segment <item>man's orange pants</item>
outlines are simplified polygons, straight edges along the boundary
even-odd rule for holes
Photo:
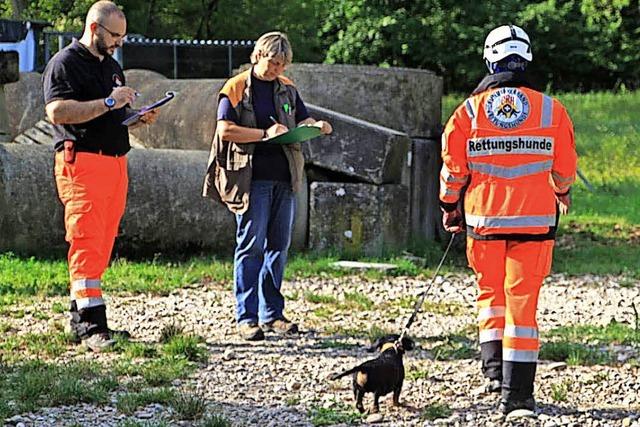
[[[58,194],[64,206],[64,216],[67,242],[69,242],[68,263],[71,285],[71,299],[75,304],[78,311],[94,307],[104,306],[101,287],[101,278],[109,263],[119,224],[125,209],[128,181],[126,156],[114,157],[82,152],[78,152],[73,163],[65,162],[62,151],[55,154],[55,164],[54,168]]]
[[[479,290],[477,302],[478,310],[479,336],[484,373],[488,378],[502,380],[504,397],[522,399],[532,396],[533,384],[539,348],[538,327],[536,317],[539,292],[544,279],[550,273],[554,241],[478,240],[467,238],[467,254],[470,265],[476,273]]]

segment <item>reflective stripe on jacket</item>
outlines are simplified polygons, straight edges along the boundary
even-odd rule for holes
[[[544,234],[556,225],[556,194],[566,193],[575,179],[577,157],[575,150],[573,125],[565,109],[560,102],[542,93],[526,87],[500,87],[481,92],[465,100],[456,110],[446,125],[442,138],[443,165],[440,176],[440,200],[446,204],[456,203],[465,187],[464,209],[466,222],[476,235],[509,234]]]

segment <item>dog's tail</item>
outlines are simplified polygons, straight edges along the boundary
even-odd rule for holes
[[[355,366],[357,367],[352,368],[341,373],[335,374],[329,376],[328,379],[332,380],[336,380],[343,377],[351,374],[355,372],[359,371],[360,366]]]

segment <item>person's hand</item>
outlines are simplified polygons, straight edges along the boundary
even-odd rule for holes
[[[322,121],[317,121],[312,125],[319,128],[323,134],[327,135],[332,133],[332,127],[330,123],[326,121],[320,120]]]
[[[452,233],[458,233],[462,231],[464,226],[464,223],[461,210],[458,208],[452,211],[448,212],[443,210],[443,217],[442,219],[443,225],[446,231]]]
[[[146,112],[141,116],[140,117],[139,121],[145,124],[148,125],[155,123],[159,114],[158,110],[153,109]]]
[[[278,123],[276,123],[270,127],[266,130],[267,134],[267,138],[272,138],[281,134],[288,132],[288,128],[282,124]]]
[[[566,215],[569,213],[569,209],[571,205],[571,198],[570,193],[567,193],[563,195],[556,195],[556,199],[559,207],[559,210],[562,215]]]
[[[109,97],[115,99],[116,103],[113,109],[119,109],[123,107],[128,104],[132,104],[136,97],[136,91],[130,87],[124,86],[114,88]]]

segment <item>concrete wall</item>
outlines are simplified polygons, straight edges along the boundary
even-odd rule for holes
[[[406,133],[414,137],[431,138],[439,134],[441,120],[441,101],[443,90],[442,78],[427,70],[400,68],[384,68],[369,66],[314,64],[294,64],[290,66],[285,74],[293,79],[303,98],[307,102]]]

